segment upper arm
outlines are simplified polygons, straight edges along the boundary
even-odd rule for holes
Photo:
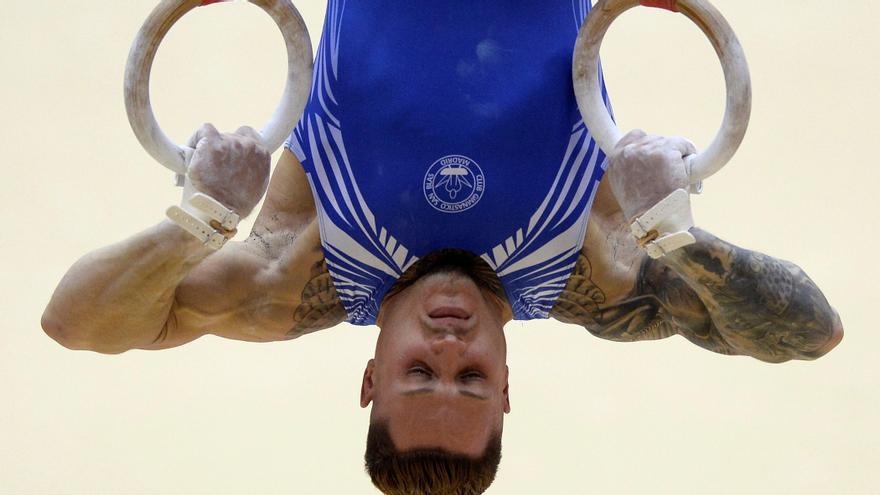
[[[177,290],[168,319],[156,341],[143,348],[157,349],[179,346],[208,333],[237,340],[265,342],[290,339],[311,331],[332,326],[345,318],[324,263],[311,190],[301,165],[292,153],[285,149],[273,173],[266,198],[249,237],[244,242],[232,242],[194,268]]]

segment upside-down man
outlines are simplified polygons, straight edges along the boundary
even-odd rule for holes
[[[689,184],[682,157],[695,151],[688,141],[629,133],[608,162],[581,121],[571,87],[571,49],[589,3],[554,0],[431,2],[330,0],[310,101],[268,185],[268,195],[248,240],[221,245],[233,227],[221,225],[225,209],[247,216],[266,191],[270,158],[251,129],[221,135],[208,124],[197,131],[183,206],[164,222],[79,260],[62,280],[43,317],[44,331],[67,347],[109,353],[179,346],[207,334],[248,341],[285,341],[344,322],[380,326],[376,350],[362,378],[361,405],[373,405],[366,460],[373,483],[390,494],[477,494],[493,481],[499,459],[503,415],[510,411],[504,325],[512,319],[552,318],[582,326],[597,336],[618,341],[653,340],[679,335],[708,350],[774,362],[822,357],[842,339],[841,321],[812,281],[795,265],[734,246],[694,226],[686,193],[676,213],[664,216],[650,238],[634,239],[630,224]],[[189,218],[207,215],[196,191],[223,205],[203,224]],[[663,243],[663,237],[689,231],[696,241],[683,247]]]

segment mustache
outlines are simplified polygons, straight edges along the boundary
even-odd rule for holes
[[[385,297],[387,299],[398,294],[425,276],[437,273],[455,273],[466,276],[472,280],[480,289],[488,292],[505,301],[506,297],[502,284],[494,270],[480,257],[468,251],[459,249],[443,249],[429,254],[422,258],[405,272],[388,292]]]

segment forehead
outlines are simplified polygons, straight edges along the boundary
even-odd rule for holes
[[[405,450],[417,448],[437,448],[473,456],[480,456],[492,432],[499,429],[502,416],[490,402],[464,396],[455,398],[449,397],[442,398],[432,394],[410,396],[401,396],[392,400],[382,416],[387,419],[391,436],[398,449]]]
[[[498,398],[492,385],[476,387],[457,385],[444,385],[435,383],[414,385],[396,380],[374,405],[379,413],[393,417],[395,424],[403,428],[424,428],[429,425],[434,428],[450,430],[465,429],[492,424],[501,408],[498,403]]]

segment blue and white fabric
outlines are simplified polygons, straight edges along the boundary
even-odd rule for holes
[[[547,318],[575,263],[584,239],[590,207],[608,162],[582,122],[572,90],[571,61],[576,34],[591,5],[581,0],[445,0],[439,3],[408,0],[329,0],[323,35],[317,55],[311,96],[302,119],[287,144],[302,162],[316,199],[324,254],[337,291],[353,324],[367,325],[375,323],[383,297],[399,277],[423,255],[445,248],[464,249],[481,256],[498,274],[517,319]]]

